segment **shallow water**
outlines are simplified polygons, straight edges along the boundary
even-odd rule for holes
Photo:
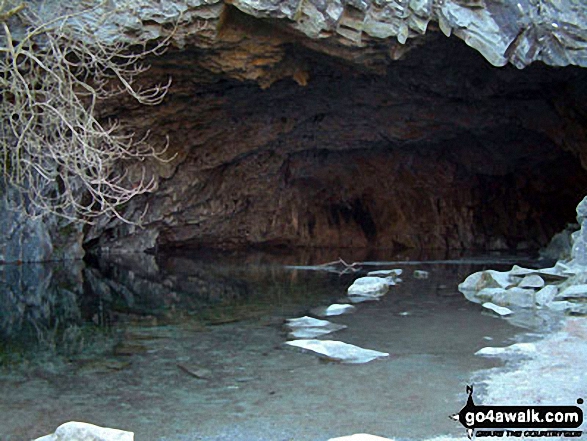
[[[28,440],[51,432],[65,421],[76,420],[133,431],[137,440],[320,440],[361,432],[402,439],[422,439],[442,434],[463,435],[463,428],[447,417],[463,407],[465,385],[481,370],[499,365],[497,361],[472,355],[483,346],[504,346],[520,338],[521,329],[469,302],[455,288],[470,273],[487,267],[498,268],[502,261],[400,262],[376,268],[403,268],[402,281],[380,301],[360,304],[356,313],[329,319],[349,327],[327,337],[389,353],[391,357],[359,366],[325,362],[312,355],[285,348],[284,318],[302,316],[312,307],[343,300],[347,287],[365,271],[346,274],[287,267],[278,263],[308,265],[291,257],[279,257],[279,263],[256,256],[197,255],[168,257],[128,256],[90,266],[84,264],[3,266],[0,275],[5,282],[0,309],[2,340],[0,351],[0,430],[3,440]],[[413,278],[414,268],[429,271],[428,279]]]

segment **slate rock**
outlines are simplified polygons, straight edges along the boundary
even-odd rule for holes
[[[501,316],[504,316],[511,315],[513,311],[508,308],[499,306],[489,302],[487,302],[482,304],[483,307],[492,311],[496,313]]]
[[[385,279],[378,277],[374,277],[362,277],[355,280],[352,285],[348,288],[347,292],[349,296],[378,297],[382,296],[388,292],[389,285]]]
[[[366,349],[339,341],[329,340],[302,339],[285,342],[284,344],[313,352],[321,357],[329,360],[352,364],[358,364],[365,363],[380,358],[385,358],[390,355],[387,353]]]
[[[346,314],[352,313],[356,311],[356,307],[348,304],[333,304],[327,307],[317,307],[312,309],[311,313],[320,317],[336,316]]]

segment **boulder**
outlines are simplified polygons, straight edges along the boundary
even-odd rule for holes
[[[349,296],[376,297],[380,297],[387,293],[389,287],[389,283],[385,278],[368,276],[370,277],[363,277],[356,279],[352,285],[348,288],[347,292]]]
[[[57,428],[53,434],[38,438],[34,441],[134,441],[134,433],[116,429],[102,427],[87,423],[71,421],[63,424]]]

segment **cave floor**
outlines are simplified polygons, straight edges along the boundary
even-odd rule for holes
[[[554,368],[544,368],[548,354],[541,353],[541,369],[527,365],[528,372],[538,378],[526,378],[522,402],[533,398],[532,386],[548,398],[568,399],[567,395],[587,391],[584,363],[587,343],[585,320],[536,322],[529,318],[515,324],[484,312],[480,306],[468,302],[455,288],[471,272],[504,263],[399,263],[388,267],[403,268],[402,281],[379,301],[359,304],[356,313],[329,319],[349,327],[326,337],[391,354],[389,358],[360,365],[347,365],[323,361],[313,355],[285,348],[286,334],[282,327],[284,318],[304,316],[310,308],[343,299],[347,287],[358,274],[342,275],[256,263],[241,266],[214,261],[193,268],[182,259],[159,265],[164,274],[150,284],[172,279],[166,301],[156,305],[139,297],[147,279],[134,275],[126,280],[126,305],[114,298],[99,304],[111,314],[107,324],[101,323],[89,305],[82,312],[90,321],[81,327],[84,338],[67,338],[65,332],[51,350],[37,340],[22,345],[5,343],[0,374],[0,423],[3,441],[31,439],[54,431],[63,422],[74,420],[133,431],[137,441],[246,440],[322,440],[354,433],[369,433],[396,439],[417,440],[442,436],[464,438],[464,428],[447,417],[465,406],[465,386],[474,380],[477,392],[494,400],[504,397],[513,401],[526,365],[516,362],[504,368],[502,361],[473,355],[484,346],[506,346],[519,341],[535,341],[557,332],[578,337],[567,344],[567,353],[576,352],[575,360]],[[198,276],[199,294],[178,283],[197,268],[204,272]],[[193,297],[206,292],[208,307],[194,306]],[[415,268],[430,272],[427,279],[413,278]],[[103,276],[115,287],[113,269]],[[65,342],[76,341],[76,348],[64,348]],[[549,345],[562,347],[560,339]],[[119,274],[131,274],[127,268]]]

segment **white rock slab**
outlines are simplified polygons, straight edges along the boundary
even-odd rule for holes
[[[53,434],[38,438],[34,441],[134,441],[134,433],[116,429],[102,427],[87,423],[71,421],[63,424],[57,428]]]
[[[368,296],[378,297],[383,296],[389,290],[389,285],[386,279],[379,277],[371,277],[363,277],[356,279],[352,285],[348,288],[347,292],[349,296],[357,296],[370,297]]]
[[[494,304],[490,302],[487,302],[482,304],[483,307],[488,309],[496,313],[501,316],[504,316],[511,315],[513,311],[508,308],[499,306]]]
[[[356,311],[356,307],[352,305],[346,304],[333,304],[327,307],[319,307],[311,309],[311,313],[320,317],[324,317],[335,316],[352,313]]]
[[[540,288],[544,287],[545,283],[542,277],[541,277],[537,274],[527,274],[521,281],[518,285],[518,287],[523,288]]]
[[[285,342],[285,344],[291,346],[306,350],[313,352],[322,357],[332,360],[344,363],[357,364],[366,363],[376,359],[388,357],[388,353],[381,352],[373,350],[366,349],[339,341],[331,340],[302,339]]]
[[[419,279],[426,279],[429,277],[429,273],[428,271],[420,270],[414,270],[413,275],[414,278]]]
[[[536,352],[536,347],[534,343],[517,343],[507,347],[486,347],[481,349],[475,353],[476,355],[491,356],[498,356],[512,354],[528,354]]]
[[[388,270],[377,270],[371,271],[367,273],[368,276],[387,277],[391,276],[392,277],[398,276],[402,274],[403,270],[401,269],[392,269]]]
[[[347,328],[347,325],[336,324],[326,320],[321,320],[306,316],[292,319],[287,319],[285,326],[290,329],[289,338],[302,339],[311,339],[322,336]]]
[[[568,277],[568,274],[564,274],[562,268],[557,264],[556,266],[551,268],[535,269],[530,269],[521,267],[515,264],[509,272],[513,276],[540,275],[543,279],[552,280],[562,280]]]
[[[580,298],[587,298],[587,284],[579,284],[577,285],[573,285],[565,289],[556,296],[557,299]]]
[[[558,288],[553,285],[547,285],[543,287],[543,288],[536,292],[535,297],[536,304],[540,306],[545,306],[550,304],[554,299],[558,293]]]

